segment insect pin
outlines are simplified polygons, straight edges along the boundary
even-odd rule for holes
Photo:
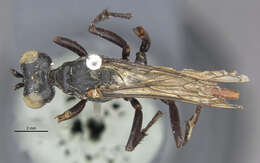
[[[87,101],[104,102],[118,98],[122,98],[130,102],[135,110],[134,120],[129,138],[125,148],[128,151],[132,151],[146,135],[148,129],[162,116],[162,112],[158,111],[146,126],[142,129],[142,118],[143,120],[142,106],[136,98],[150,98],[160,100],[169,106],[170,120],[173,134],[178,148],[186,144],[190,140],[191,133],[197,122],[203,105],[206,106],[219,108],[242,109],[242,106],[229,103],[224,99],[230,99],[237,100],[240,92],[219,87],[217,83],[241,83],[250,81],[246,75],[239,75],[235,72],[227,72],[223,70],[211,71],[198,71],[191,69],[186,69],[178,71],[169,67],[147,65],[146,54],[150,47],[151,41],[148,34],[143,27],[139,26],[133,29],[134,33],[142,40],[139,52],[137,52],[135,62],[129,61],[130,48],[125,40],[115,33],[105,29],[95,26],[100,22],[113,17],[128,19],[132,18],[130,13],[117,13],[104,10],[90,23],[89,32],[113,43],[122,48],[122,58],[118,59],[95,55],[91,55],[80,45],[74,41],[64,37],[55,37],[53,41],[57,44],[72,51],[80,57],[78,59],[64,63],[56,69],[51,69],[52,60],[47,54],[38,52],[33,50],[25,52],[20,60],[20,65],[21,73],[13,69],[10,70],[14,76],[22,79],[22,82],[15,85],[14,90],[24,87],[23,95],[25,104],[31,108],[40,108],[53,99],[55,93],[54,86],[58,87],[66,94],[71,95],[80,99],[78,103],[60,115],[55,118],[60,122],[74,117],[82,111]],[[195,112],[187,122],[184,137],[182,135],[178,110],[174,101],[196,104]]]

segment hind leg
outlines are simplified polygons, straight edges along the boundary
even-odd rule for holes
[[[135,148],[141,141],[146,135],[146,133],[151,126],[162,116],[162,112],[158,111],[152,119],[146,126],[146,127],[142,129],[142,122],[143,118],[142,107],[138,100],[134,98],[129,98],[131,99],[125,99],[129,101],[130,101],[131,105],[133,106],[135,110],[135,114],[133,122],[131,131],[127,144],[125,148],[126,151],[133,151]]]
[[[185,130],[185,134],[184,138],[183,138],[180,125],[180,120],[178,111],[177,106],[176,106],[174,101],[168,101],[167,103],[169,106],[170,117],[172,130],[176,143],[177,148],[181,148],[183,146],[190,140],[191,134],[193,129],[197,123],[202,107],[199,105],[196,106],[196,108],[195,112],[191,118],[186,122]]]
[[[130,53],[130,48],[126,41],[121,37],[115,33],[111,31],[101,28],[95,26],[100,22],[103,21],[112,17],[116,17],[120,18],[129,19],[132,17],[130,13],[120,13],[108,12],[107,10],[103,10],[92,22],[89,27],[89,32],[93,34],[101,37],[111,42],[112,42],[122,48],[122,59],[123,59],[127,60]]]

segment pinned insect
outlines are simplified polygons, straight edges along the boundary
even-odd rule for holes
[[[117,59],[94,55],[89,55],[85,49],[76,42],[64,37],[55,37],[54,42],[59,45],[70,50],[80,57],[73,61],[64,63],[56,69],[51,69],[52,59],[45,54],[35,51],[27,51],[20,59],[21,73],[13,69],[11,70],[13,75],[18,78],[22,78],[22,82],[15,85],[14,90],[24,87],[24,101],[27,106],[31,108],[39,108],[52,100],[55,93],[54,86],[58,87],[65,93],[81,99],[77,104],[62,114],[56,117],[57,121],[60,122],[72,118],[82,111],[87,101],[104,102],[117,98],[123,98],[131,103],[135,111],[133,123],[130,135],[125,150],[132,151],[144,137],[147,131],[161,116],[162,112],[158,111],[149,123],[142,130],[142,107],[136,98],[147,98],[158,99],[169,105],[170,118],[172,130],[178,149],[186,144],[190,139],[191,133],[197,122],[203,105],[206,106],[221,108],[241,109],[244,107],[237,105],[228,103],[224,99],[232,99],[237,100],[239,97],[239,92],[219,87],[216,83],[232,83],[249,82],[248,76],[242,75],[238,76],[235,72],[227,72],[223,70],[217,71],[198,71],[190,69],[186,69],[179,71],[171,68],[160,66],[151,66],[147,65],[146,53],[149,49],[151,42],[148,34],[143,27],[139,26],[133,29],[134,32],[142,41],[139,52],[137,52],[135,62],[131,62],[127,59],[130,53],[130,48],[126,41],[118,35],[108,30],[96,26],[99,22],[112,17],[117,17],[127,19],[131,18],[131,13],[116,13],[105,10],[94,19],[89,27],[89,32],[116,44],[122,48],[122,59]],[[193,115],[187,122],[184,138],[182,135],[178,110],[174,101],[180,101],[197,105]]]

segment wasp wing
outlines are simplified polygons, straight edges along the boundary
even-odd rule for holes
[[[249,80],[245,75],[237,76],[235,72],[229,73],[223,70],[219,71],[197,71],[190,69],[186,69],[179,71],[171,68],[159,66],[148,66],[115,59],[104,59],[102,66],[107,68],[112,69],[116,72],[113,78],[114,82],[107,88],[102,89],[102,95],[105,97],[117,98],[124,97],[149,98],[168,100],[175,100],[189,103],[221,108],[233,108],[242,109],[242,106],[228,103],[224,98],[239,99],[239,93],[236,91],[220,88],[217,84],[217,82],[245,82]]]

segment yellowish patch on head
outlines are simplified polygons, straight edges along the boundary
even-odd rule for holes
[[[32,50],[25,52],[21,58],[19,62],[21,63],[19,64],[29,64],[35,62],[38,58],[39,56],[38,51]]]
[[[41,107],[45,104],[43,99],[40,94],[36,93],[30,93],[30,94],[24,97],[24,101],[27,106],[31,108],[36,109]]]

